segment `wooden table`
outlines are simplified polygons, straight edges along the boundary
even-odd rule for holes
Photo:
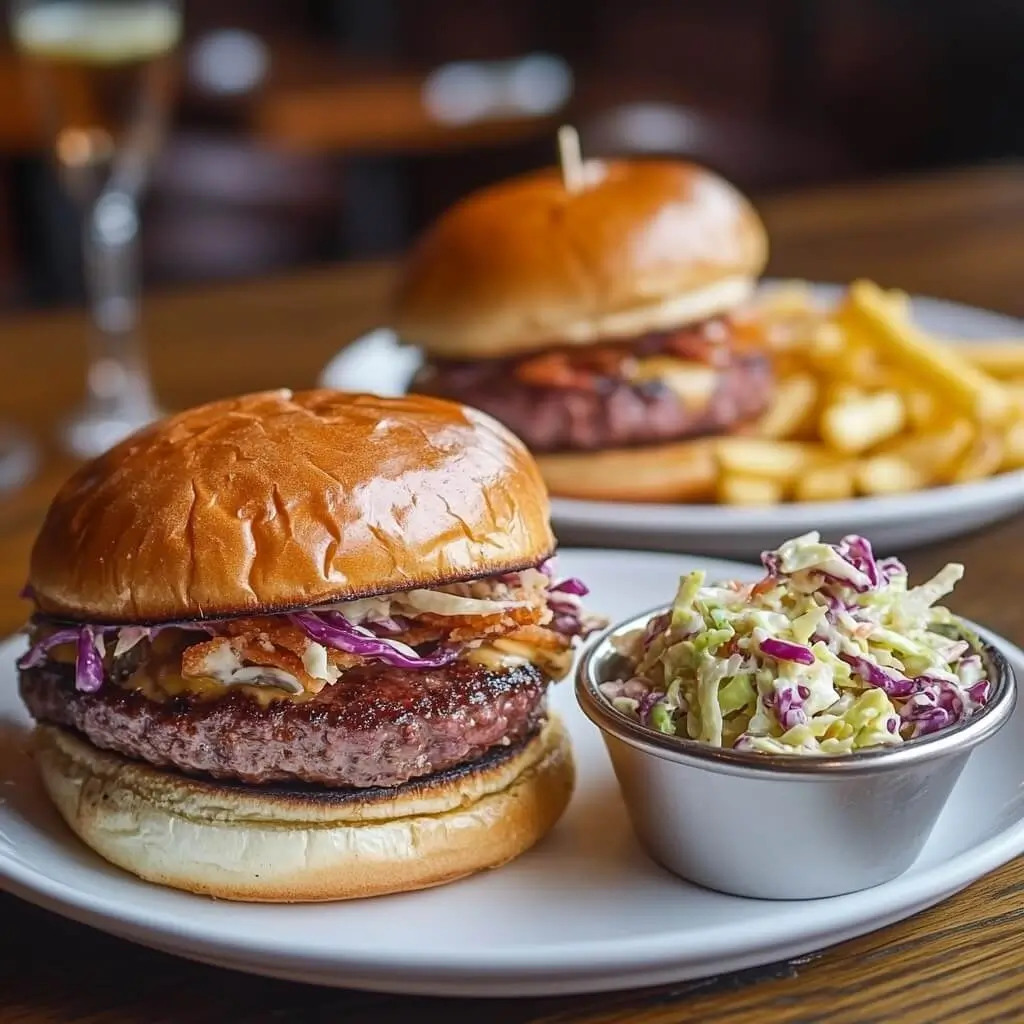
[[[1024,862],[1013,863],[934,910],[809,960],[666,990],[562,999],[492,1002],[407,999],[311,988],[253,978],[183,962],[116,940],[0,895],[0,1024],[87,1020],[99,1022],[339,1020],[348,1023],[417,1020],[524,1022],[781,1022],[963,1022],[1024,1020],[1024,955],[1018,934],[1024,923]],[[774,241],[773,273],[839,280],[867,274],[882,282],[1024,315],[1024,168],[1005,167],[786,197],[762,204]],[[308,386],[336,347],[379,321],[392,272],[386,266],[328,269],[296,277],[208,292],[154,297],[147,303],[147,327],[158,391],[170,407],[229,393],[279,385]],[[17,417],[41,433],[78,397],[83,370],[79,315],[26,318],[0,325],[0,418]],[[1024,637],[1024,552],[1019,519],[968,538],[915,552],[908,560],[914,573],[927,573],[951,558],[965,562],[969,570],[953,606],[1021,643]],[[0,503],[0,630],[18,627],[24,609],[14,596],[21,585],[33,532],[66,465],[52,458],[42,476],[24,491]]]

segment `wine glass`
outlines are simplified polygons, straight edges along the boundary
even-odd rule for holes
[[[159,415],[150,386],[139,330],[139,200],[161,141],[175,81],[172,53],[181,35],[181,8],[176,0],[11,0],[11,37],[23,57],[51,138],[59,178],[80,211],[86,287],[91,312],[90,351],[86,404],[62,425],[60,440],[78,458],[95,456]]]

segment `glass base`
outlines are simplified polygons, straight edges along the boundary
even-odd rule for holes
[[[39,449],[29,436],[17,428],[4,424],[0,424],[0,493],[6,493],[18,489],[26,484],[34,477],[39,465]]]
[[[59,441],[63,450],[79,459],[91,459],[103,453],[139,429],[151,423],[162,415],[155,405],[148,403],[134,403],[130,406],[120,407],[98,404],[84,408],[63,423],[60,428]]]

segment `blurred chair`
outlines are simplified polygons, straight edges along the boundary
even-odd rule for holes
[[[488,180],[483,167],[497,160],[508,169],[515,161],[514,153],[542,140],[551,147],[558,118],[573,93],[573,77],[565,60],[545,53],[528,53],[501,61],[457,61],[440,64],[428,73],[330,60],[330,74],[286,65],[283,52],[279,69],[268,77],[267,87],[253,97],[245,118],[253,137],[276,149],[305,154],[336,154],[342,161],[345,185],[345,214],[341,237],[344,253],[372,256],[394,253],[407,243],[416,226],[417,185],[421,191],[438,168],[425,166],[440,159],[448,169],[443,176],[449,186],[470,166],[473,173],[465,191]],[[414,162],[416,181],[408,171]]]
[[[146,211],[144,236],[147,275],[163,281],[205,280],[258,275],[327,258],[337,243],[342,204],[341,181],[334,161],[313,155],[275,151],[246,138],[199,134],[177,134],[170,141],[157,166]]]
[[[579,130],[584,154],[595,156],[621,155],[686,158],[710,167],[743,188],[756,191],[846,175],[855,170],[855,163],[838,142],[821,138],[791,126],[778,125],[760,119],[732,117],[694,110],[680,103],[660,101],[636,101],[615,105],[580,119]]]

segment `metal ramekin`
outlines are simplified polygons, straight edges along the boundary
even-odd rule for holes
[[[644,626],[662,607],[607,629],[586,649],[577,671],[576,696],[585,714],[601,730],[636,834],[650,855],[668,870],[696,884],[729,894],[764,899],[798,899],[828,897],[861,890],[889,881],[907,869],[921,851],[973,749],[994,735],[1008,720],[1016,703],[1016,680],[1002,652],[986,642],[981,652],[993,687],[989,703],[963,724],[897,747],[827,758],[742,752],[658,733],[617,712],[596,689],[600,683],[621,677],[626,663],[611,644],[615,636]]]

